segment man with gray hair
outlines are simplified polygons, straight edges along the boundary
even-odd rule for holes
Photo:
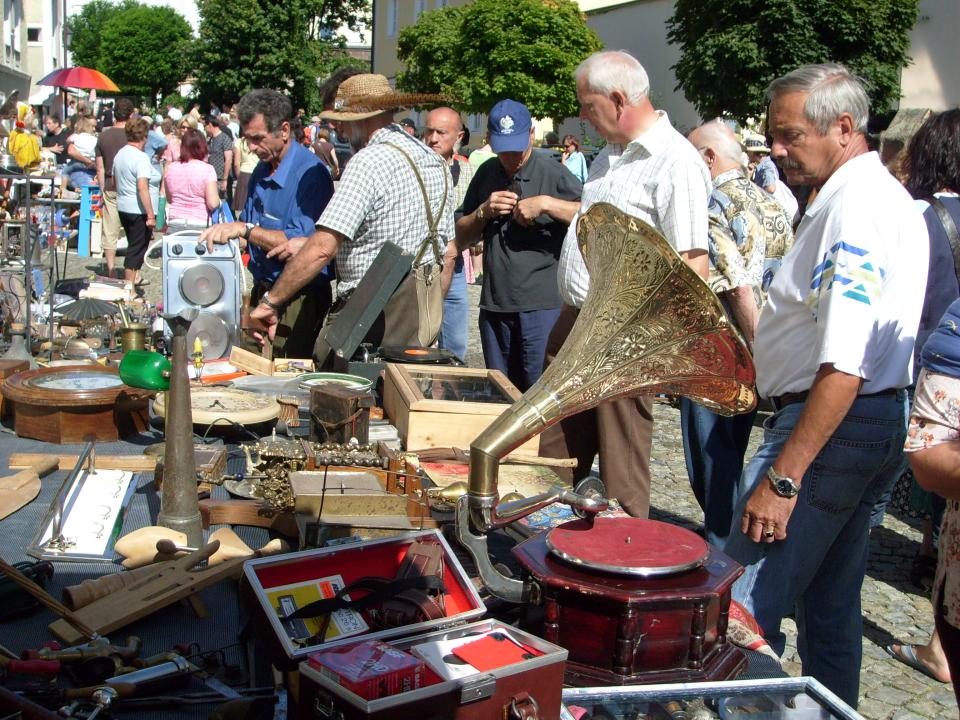
[[[641,63],[624,51],[605,51],[593,54],[576,69],[575,78],[582,119],[588,120],[608,143],[592,163],[578,212],[571,223],[563,243],[558,272],[559,289],[564,306],[546,345],[548,362],[567,338],[590,286],[590,278],[576,239],[576,220],[596,202],[607,202],[655,227],[688,264],[703,277],[707,278],[707,200],[711,189],[708,171],[692,146],[671,125],[665,113],[654,108],[649,98],[649,79]],[[649,511],[650,477],[649,463],[653,430],[652,397],[640,396],[607,402],[555,424],[541,434],[540,454],[545,457],[577,458],[579,464],[565,479],[574,482],[588,476],[595,456],[600,453],[600,473],[609,497],[616,498],[631,516],[646,517]]]
[[[910,385],[913,346],[922,307],[928,263],[925,225],[908,194],[868,148],[865,134],[870,104],[861,82],[840,65],[807,65],[773,81],[767,91],[772,152],[791,183],[812,185],[818,192],[798,228],[795,243],[770,286],[754,340],[758,390],[772,405],[775,413],[766,421],[763,441],[741,478],[740,495],[725,552],[747,568],[734,587],[733,597],[752,611],[774,649],[781,653],[786,642],[780,628],[782,617],[795,612],[803,674],[815,677],[850,705],[857,706],[862,652],[861,587],[866,567],[870,510],[898,462],[905,438],[906,386]]]
[[[688,139],[706,163],[713,181],[713,189],[709,202],[709,248],[710,271],[709,284],[748,343],[752,345],[756,326],[767,288],[793,240],[790,220],[777,201],[748,179],[741,164],[742,148],[732,130],[718,118],[702,125],[689,134]],[[711,544],[721,546],[729,533],[737,488],[756,412],[727,417],[685,398],[680,398],[681,425],[686,463],[691,486],[704,514],[705,536]]]

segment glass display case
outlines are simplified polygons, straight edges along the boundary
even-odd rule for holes
[[[563,692],[564,712],[561,720],[685,720],[711,720],[715,718],[726,720],[863,720],[861,716],[815,679],[809,677],[715,682],[584,688],[565,688]]]

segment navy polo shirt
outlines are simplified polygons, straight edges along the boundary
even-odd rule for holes
[[[293,141],[273,174],[269,163],[261,161],[254,170],[249,181],[249,194],[243,210],[242,219],[268,230],[282,230],[288,238],[308,237],[314,232],[316,223],[333,194],[333,182],[327,169],[313,153],[298,143]],[[251,242],[248,247],[250,261],[248,267],[255,280],[272,284],[281,273],[286,263],[266,257],[267,251]],[[328,283],[335,277],[329,265],[310,283]]]

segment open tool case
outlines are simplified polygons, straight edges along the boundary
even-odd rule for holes
[[[244,567],[244,597],[255,619],[253,623],[276,665],[289,670],[299,667],[300,683],[296,718],[480,718],[505,717],[513,706],[520,717],[558,718],[567,650],[495,620],[475,621],[487,612],[482,600],[443,536],[436,529],[409,536],[380,539],[248,561]],[[403,651],[417,645],[488,633],[500,630],[530,650],[528,658],[484,672],[446,680],[426,667],[422,687],[375,699],[364,699],[321,672],[308,658],[319,650],[351,646],[367,640],[379,640]],[[410,553],[424,547],[435,552],[433,567],[442,566],[442,614],[434,612],[434,618],[382,629],[377,626],[378,610],[335,610],[327,627],[318,627],[316,619],[281,620],[279,606],[287,615],[294,606],[301,607],[326,592],[355,584],[363,578],[397,578]],[[349,592],[351,599],[363,597],[365,591]],[[317,639],[321,631],[325,641]]]

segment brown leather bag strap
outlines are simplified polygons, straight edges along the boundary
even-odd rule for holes
[[[953,254],[955,274],[960,284],[960,234],[952,216],[947,208],[942,201],[938,198],[932,196],[926,199],[937,215],[945,231]]]
[[[421,191],[427,218],[428,232],[415,257],[413,263],[414,268],[418,267],[428,245],[432,245],[436,262],[442,262],[442,256],[437,239],[437,230],[445,208],[449,185],[446,172],[444,172],[444,191],[440,207],[436,216],[433,215],[425,185],[421,175],[409,153],[398,145],[388,142],[382,143],[400,152],[413,171]]]

